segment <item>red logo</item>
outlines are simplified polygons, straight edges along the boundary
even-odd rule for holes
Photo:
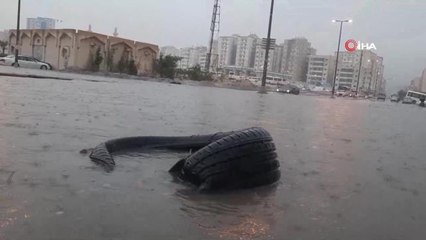
[[[358,44],[355,40],[351,39],[347,40],[345,43],[345,47],[348,52],[353,52],[357,49],[358,45]]]

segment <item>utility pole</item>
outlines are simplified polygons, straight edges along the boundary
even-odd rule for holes
[[[269,52],[271,45],[271,33],[273,16],[274,6],[274,0],[271,0],[271,5],[269,21],[268,29],[268,33],[266,43],[266,47],[264,65],[263,72],[261,89],[260,89],[259,93],[266,93],[266,83],[268,67],[269,57]]]
[[[338,63],[340,50],[341,38],[342,33],[343,23],[348,22],[346,23],[350,23],[353,21],[349,19],[350,20],[332,20],[332,22],[336,22],[340,23],[340,28],[338,44],[336,60],[336,63],[334,77],[332,90],[332,94],[331,97],[334,98],[335,92],[336,79],[337,77]]]
[[[215,0],[214,4],[212,17],[210,30],[211,32],[210,40],[209,45],[209,51],[207,55],[206,66],[205,65],[206,69],[204,69],[208,72],[210,72],[211,63],[212,57],[212,53],[214,38],[216,30],[218,32],[219,32],[220,24],[220,9],[219,0]]]
[[[15,55],[15,67],[17,67],[19,66],[18,62],[18,58],[19,50],[18,52],[20,37],[20,14],[21,4],[21,0],[18,0],[18,5],[17,22],[17,31],[16,38]]]

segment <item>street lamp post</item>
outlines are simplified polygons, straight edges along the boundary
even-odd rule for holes
[[[15,67],[17,67],[19,66],[18,61],[18,49],[20,37],[20,16],[21,4],[21,0],[18,0],[18,5],[17,22],[17,27],[16,38],[15,55]]]
[[[340,28],[338,44],[336,60],[334,77],[332,91],[332,95],[331,97],[333,98],[335,94],[335,89],[337,74],[338,64],[340,48],[343,23],[348,22],[346,23],[350,23],[353,21],[349,19],[346,20],[332,20],[332,22],[336,22],[340,23]]]
[[[269,57],[269,52],[271,45],[271,32],[273,16],[274,4],[274,0],[271,0],[270,18],[269,19],[268,32],[266,44],[265,58],[264,63],[263,72],[261,89],[260,89],[259,93],[266,93],[266,85],[267,73]]]

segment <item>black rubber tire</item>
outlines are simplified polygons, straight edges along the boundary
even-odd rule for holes
[[[48,67],[43,65],[39,68],[42,70],[47,70],[48,68]]]
[[[252,128],[234,132],[222,132],[211,135],[200,135],[177,137],[135,137],[114,139],[101,144],[94,148],[90,155],[92,161],[104,167],[107,172],[113,171],[115,166],[115,162],[112,154],[126,150],[139,149],[156,149],[160,148],[164,149],[181,150],[195,150],[196,152],[176,163],[169,171],[172,175],[192,184],[202,191],[221,190],[226,190],[240,188],[248,188],[275,183],[280,179],[280,164],[277,158],[276,149],[271,136],[267,131],[261,128]]]
[[[261,128],[252,128],[237,132],[216,141],[201,149],[186,159],[182,171],[183,178],[203,190],[213,190],[238,188],[242,186],[249,187],[254,187],[257,185],[250,179],[257,177],[257,182],[268,181],[261,178],[276,179],[268,175],[279,168],[279,163],[276,159],[275,146],[269,133],[265,130]]]

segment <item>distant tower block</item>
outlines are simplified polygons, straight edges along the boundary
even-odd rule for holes
[[[93,25],[89,24],[88,31],[91,32],[92,32],[92,26]]]
[[[118,30],[116,26],[113,34],[114,37],[118,37],[119,33],[118,35]]]

